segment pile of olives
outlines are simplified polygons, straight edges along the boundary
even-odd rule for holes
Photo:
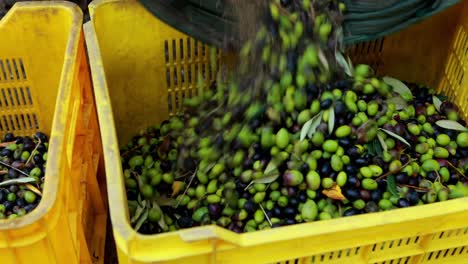
[[[36,132],[33,137],[25,136],[26,137],[15,136],[11,133],[6,133],[0,146],[0,219],[13,219],[24,215],[30,212],[37,207],[41,199],[41,193],[43,188],[46,163],[47,159],[48,138],[43,132]]]
[[[468,196],[468,181],[465,173],[468,169],[468,134],[465,122],[460,119],[457,107],[441,95],[423,86],[405,83],[389,77],[377,78],[368,65],[353,65],[340,53],[342,40],[341,22],[344,5],[336,1],[272,1],[265,8],[263,23],[254,39],[247,41],[239,53],[240,62],[237,70],[226,80],[219,79],[209,87],[200,86],[198,94],[184,101],[185,111],[139,133],[121,151],[131,223],[139,233],[151,234],[210,224],[216,224],[238,233],[255,231],[293,224],[388,210],[430,203]]]

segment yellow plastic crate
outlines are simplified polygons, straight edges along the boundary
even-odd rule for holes
[[[85,36],[88,49],[104,151],[111,219],[120,263],[346,263],[468,263],[468,198],[398,210],[302,224],[244,234],[237,234],[215,226],[205,226],[156,235],[141,235],[134,231],[130,225],[122,169],[120,163],[119,144],[124,144],[141,129],[161,121],[181,108],[180,101],[183,96],[190,96],[195,86],[195,77],[198,71],[205,72],[207,78],[213,78],[216,69],[211,69],[207,59],[207,47],[159,21],[135,1],[99,0],[91,4],[91,21],[85,25]],[[468,111],[467,92],[468,76],[464,67],[468,57],[468,4],[460,4],[428,21],[385,39],[359,45],[349,50],[356,60],[371,63],[379,73],[386,73],[411,81],[415,81],[435,86],[449,95],[461,108],[466,119]]]
[[[105,181],[103,167],[102,149],[91,81],[84,45],[84,36],[82,30],[82,13],[77,6],[68,2],[34,2],[16,4],[0,22],[0,136],[12,131],[15,135],[31,135],[37,131],[42,131],[50,135],[49,148],[45,183],[42,199],[38,207],[26,216],[11,220],[0,220],[0,263],[103,263],[103,257],[105,237],[107,205],[99,183]]]

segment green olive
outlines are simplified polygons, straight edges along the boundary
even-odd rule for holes
[[[315,220],[318,214],[318,210],[317,205],[314,200],[307,200],[304,204],[301,211],[301,215],[303,220],[306,221],[306,222]]]
[[[350,135],[352,131],[351,127],[347,125],[343,125],[343,126],[338,127],[335,132],[336,137],[341,138],[342,138],[346,137]]]
[[[283,149],[287,147],[289,143],[289,133],[285,128],[281,128],[278,132],[276,136],[276,146],[281,149]]]
[[[322,146],[323,150],[329,153],[335,153],[338,148],[338,142],[335,140],[326,140],[323,144]]]
[[[320,176],[316,171],[310,170],[306,177],[306,181],[308,185],[308,187],[312,190],[317,190],[320,188],[321,180]]]
[[[456,140],[457,145],[462,148],[467,148],[468,146],[468,132],[462,132],[458,134]]]

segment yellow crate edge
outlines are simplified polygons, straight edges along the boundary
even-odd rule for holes
[[[312,237],[344,231],[348,231],[411,221],[431,217],[442,217],[447,214],[464,213],[468,212],[468,198],[464,198],[441,203],[391,211],[326,221],[303,224],[239,235],[219,227],[213,226],[207,226],[156,235],[142,235],[135,232],[129,223],[126,203],[125,188],[122,181],[123,177],[122,172],[115,164],[120,164],[119,149],[114,123],[110,98],[96,33],[92,21],[85,24],[84,29],[90,59],[90,63],[100,123],[105,154],[105,163],[113,166],[106,166],[109,203],[116,244],[119,250],[128,255],[132,248],[131,241],[136,240],[150,240],[155,238],[177,240],[188,242],[206,241],[202,249],[198,248],[197,252],[201,254],[210,252],[215,254],[214,248],[210,241],[215,240],[224,241],[236,247],[245,247],[290,240],[295,240],[305,237]],[[144,257],[129,256],[132,260],[151,261],[165,260],[170,259],[162,253],[152,252],[154,257],[150,260]],[[120,1],[116,0],[98,0],[92,2],[89,7],[92,17],[96,8],[100,5]],[[181,252],[180,258],[198,254],[194,252]],[[366,221],[362,222],[364,216]]]
[[[23,217],[11,220],[0,220],[0,230],[13,229],[19,229],[38,221],[45,217],[49,211],[56,203],[57,193],[49,190],[58,190],[60,169],[59,158],[62,154],[64,141],[64,130],[67,117],[64,114],[54,115],[50,136],[48,156],[50,161],[56,161],[48,163],[44,192],[46,193],[36,209],[30,213]],[[72,31],[68,40],[64,62],[62,70],[55,108],[56,113],[65,113],[64,109],[68,104],[70,98],[73,79],[73,75],[68,73],[74,72],[74,59],[77,55],[80,32],[76,30],[79,29],[83,17],[81,9],[75,4],[63,1],[52,1],[48,2],[26,2],[16,3],[5,17],[0,21],[0,25],[10,18],[17,8],[32,8],[36,7],[47,8],[52,6],[62,9],[71,13],[72,17],[72,26],[75,30]]]

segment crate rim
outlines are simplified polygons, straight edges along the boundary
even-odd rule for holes
[[[305,223],[249,233],[237,234],[224,228],[213,225],[184,229],[172,232],[150,235],[144,235],[137,232],[132,228],[129,222],[128,209],[126,205],[125,188],[122,179],[124,178],[121,166],[115,164],[120,164],[120,156],[114,154],[119,153],[118,142],[109,92],[98,40],[93,21],[94,14],[97,8],[106,4],[123,1],[117,0],[95,0],[89,5],[91,20],[84,25],[84,29],[97,105],[99,122],[106,122],[108,126],[100,126],[102,140],[105,152],[105,163],[113,166],[106,166],[106,171],[109,205],[110,214],[112,222],[116,245],[127,255],[131,249],[132,241],[137,240],[147,241],[156,238],[180,237],[184,242],[194,242],[208,239],[225,241],[236,246],[250,246],[268,243],[273,243],[288,240],[334,233],[345,230],[350,231],[398,223],[418,220],[424,218],[434,217],[468,211],[468,197],[431,204],[399,209],[383,212],[373,213],[335,219]],[[145,259],[139,255],[132,255],[133,260]],[[112,181],[115,177],[118,181]],[[326,225],[326,229],[320,227]]]
[[[62,155],[64,140],[64,134],[56,131],[64,131],[66,118],[62,114],[70,99],[73,76],[66,73],[74,72],[75,67],[74,60],[78,52],[80,31],[83,17],[82,11],[76,4],[65,1],[41,1],[39,2],[21,2],[15,3],[8,13],[0,20],[0,27],[5,26],[8,20],[13,19],[13,14],[19,10],[23,10],[31,8],[37,8],[61,10],[69,13],[71,18],[71,28],[65,49],[66,53],[71,55],[69,56],[65,55],[60,78],[54,110],[55,111],[52,123],[49,141],[49,146],[48,155],[49,159],[48,166],[45,176],[47,180],[45,181],[42,199],[37,208],[25,216],[14,219],[6,219],[0,220],[0,232],[19,229],[32,224],[44,218],[57,202],[57,192],[60,182],[60,174],[61,166],[59,159]],[[39,240],[47,234],[39,235],[35,234],[35,241]],[[55,225],[58,220],[55,216]]]

